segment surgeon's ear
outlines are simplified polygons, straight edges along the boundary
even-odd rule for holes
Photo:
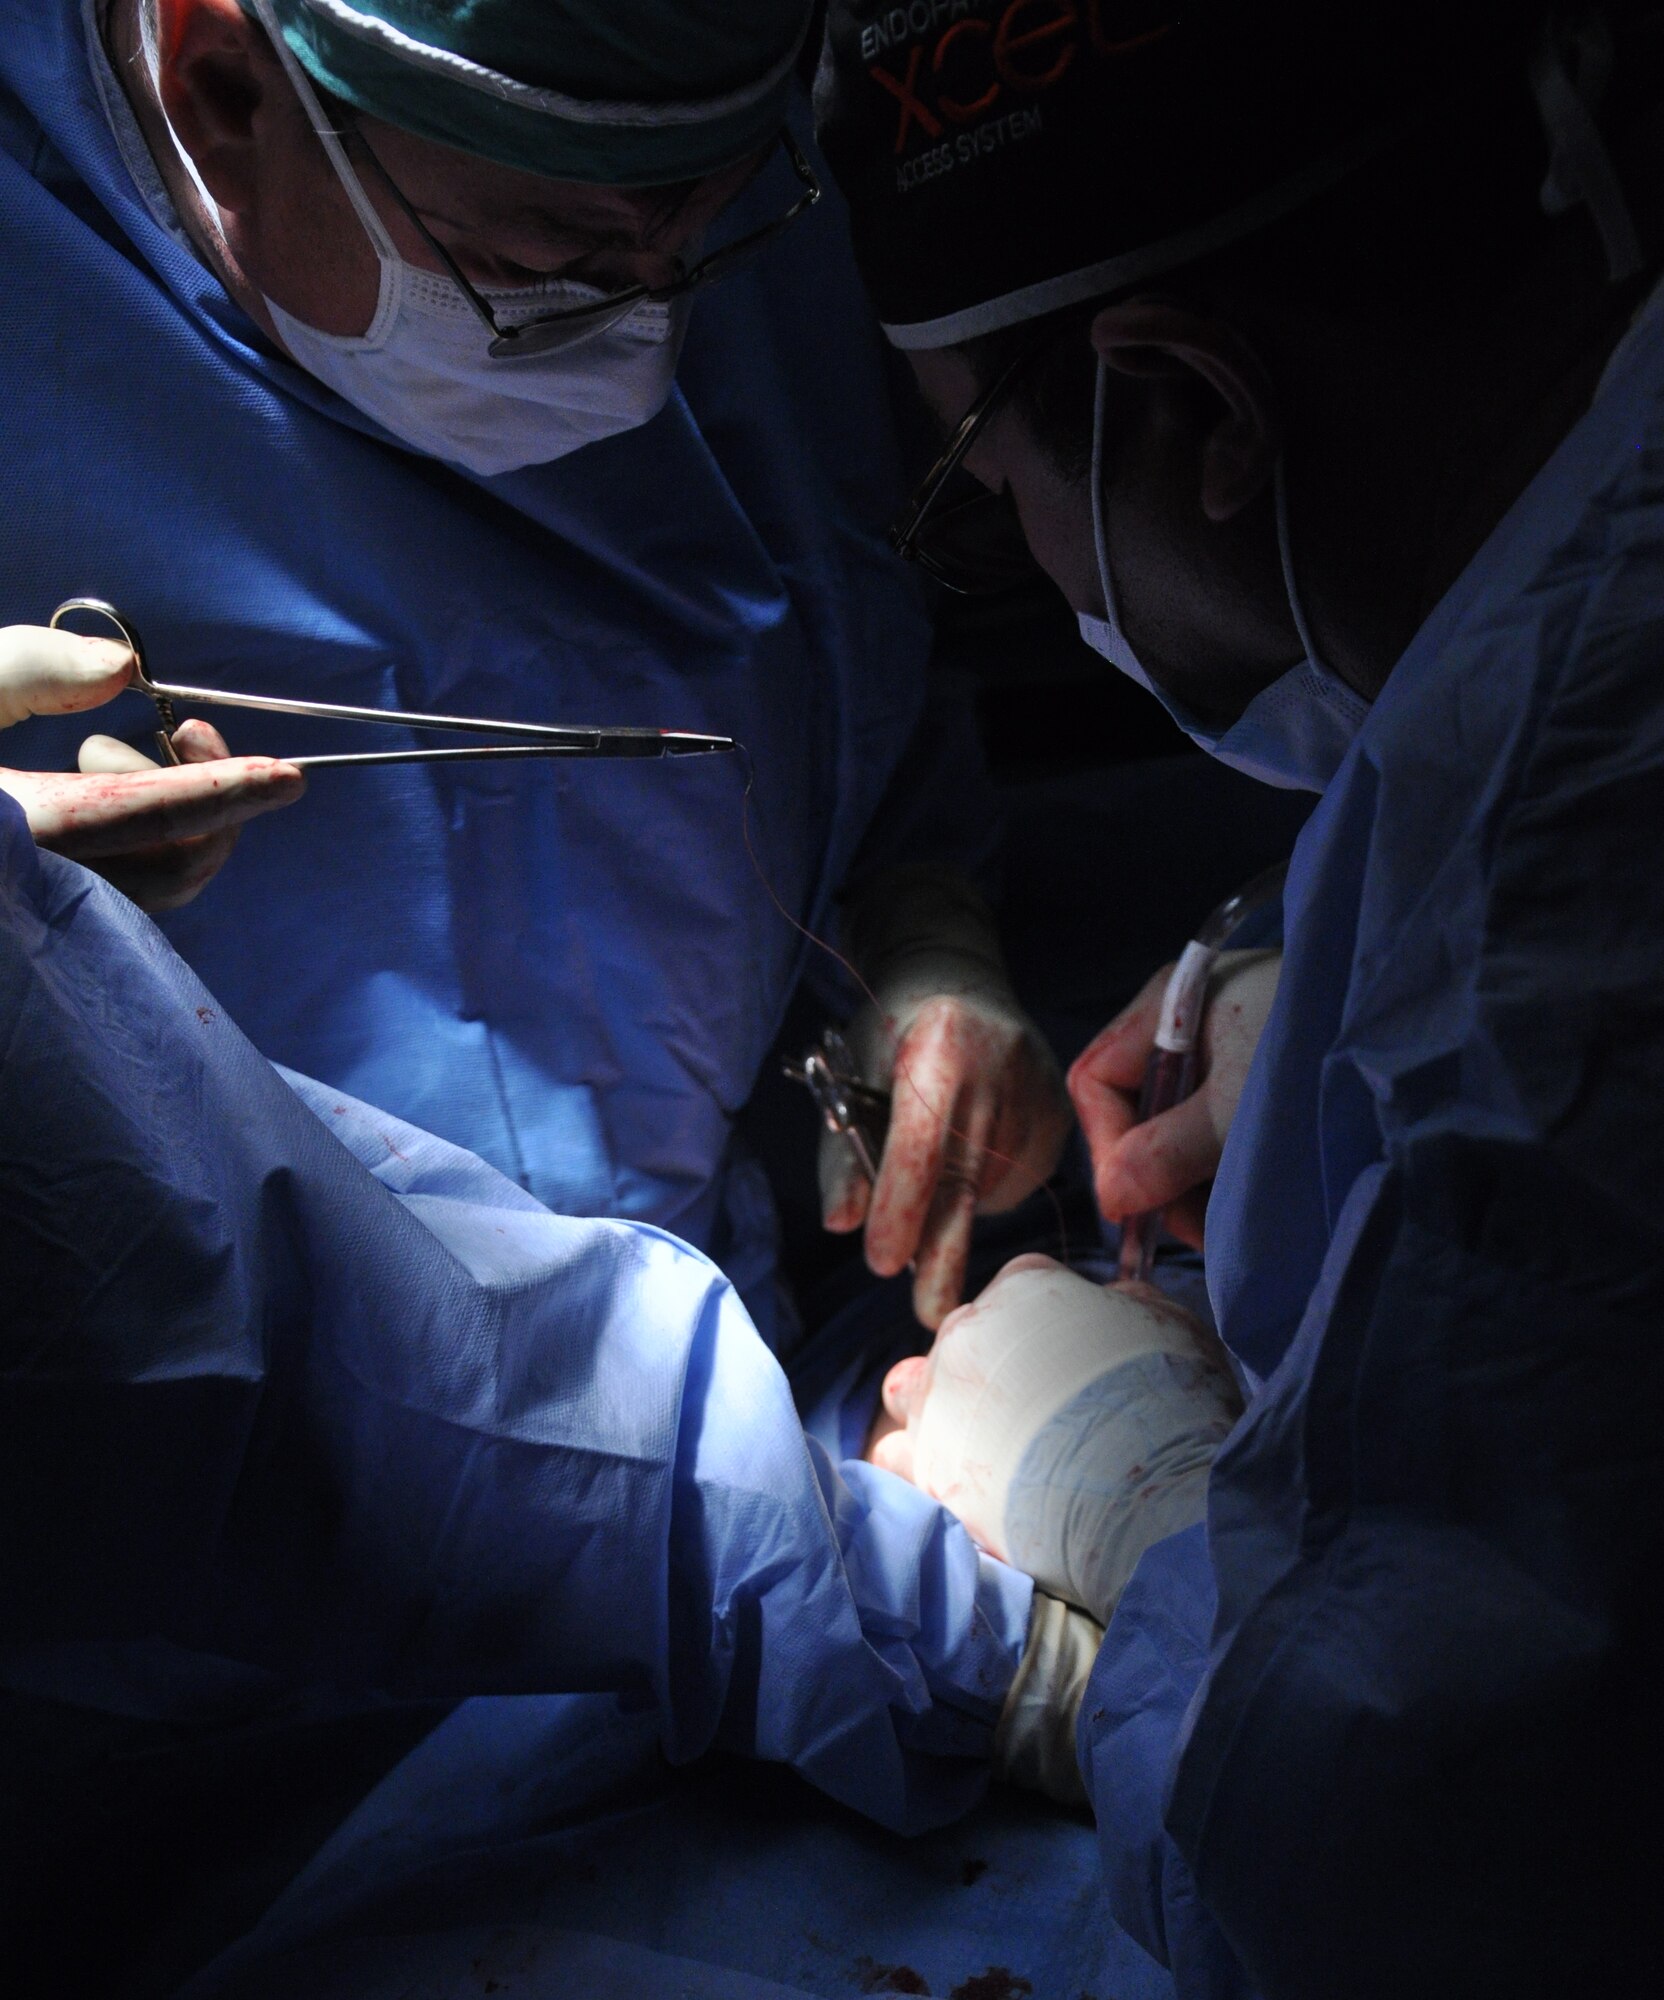
[[[1270,377],[1252,348],[1229,326],[1175,304],[1153,299],[1136,299],[1098,312],[1091,325],[1092,344],[1105,366],[1137,379],[1197,380],[1210,391],[1211,420],[1200,440],[1199,500],[1206,519],[1220,524],[1233,518],[1270,484],[1282,446],[1282,430]]]
[[[258,169],[256,143],[259,115],[276,75],[279,61],[259,23],[234,0],[158,0],[159,93],[166,115],[219,207],[235,213],[245,213],[254,203]]]

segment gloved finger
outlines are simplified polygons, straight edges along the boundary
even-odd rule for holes
[[[930,1370],[928,1356],[910,1356],[896,1363],[886,1374],[881,1391],[881,1399],[886,1412],[898,1423],[906,1425],[917,1410],[921,1409],[929,1390]]]
[[[0,628],[0,728],[34,715],[55,715],[95,707],[114,698],[128,684],[134,665],[130,649],[120,642],[42,627],[17,625]]]
[[[1206,1186],[1192,1190],[1167,1207],[1163,1216],[1163,1225],[1174,1237],[1199,1252],[1204,1248],[1206,1213],[1212,1185],[1210,1181]]]
[[[124,855],[96,860],[87,864],[147,913],[158,914],[184,906],[195,898],[224,866],[236,844],[240,829],[233,828],[209,835],[196,837]]]
[[[899,1429],[878,1440],[871,1449],[870,1458],[872,1463],[912,1483],[915,1470],[912,1438],[906,1429]]]
[[[108,776],[8,771],[0,774],[0,785],[23,803],[38,843],[80,861],[129,854],[136,849],[217,832],[294,801],[305,791],[305,776],[293,767],[265,758],[242,758],[174,768],[127,772]]]
[[[236,845],[239,828],[234,826],[211,833],[139,848],[132,852],[92,860],[98,872],[141,908],[155,915],[191,902],[224,865]],[[77,760],[83,775],[107,775],[163,769],[135,748],[105,735],[84,741]],[[225,740],[211,724],[194,717],[176,729],[172,741],[182,764],[223,763],[229,757]]]
[[[158,768],[156,761],[128,743],[104,734],[95,734],[82,741],[77,756],[78,770],[84,775],[112,775]]]
[[[1173,968],[1170,963],[1153,973],[1135,997],[1092,1040],[1071,1065],[1068,1080],[1071,1097],[1076,1093],[1077,1079],[1101,1087],[1109,1087],[1137,1094],[1158,1028],[1166,986]]]
[[[979,1177],[978,1214],[1004,1213],[1022,1203],[1055,1172],[1075,1119],[1062,1074],[1049,1048],[1036,1032],[1026,1032],[1012,1043],[1002,1063],[988,1073],[976,1099],[989,1110],[984,1161]]]
[[[1112,1220],[1167,1206],[1215,1178],[1223,1148],[1205,1094],[1197,1093],[1167,1112],[1131,1128],[1113,1147],[1095,1159],[1094,1186],[1101,1214]]]
[[[870,1192],[870,1183],[858,1163],[847,1139],[842,1135],[823,1128],[820,1137],[817,1163],[823,1227],[832,1233],[850,1233],[859,1229],[867,1214]]]
[[[1137,1091],[1125,1091],[1082,1070],[1078,1062],[1070,1071],[1068,1081],[1069,1093],[1095,1169],[1100,1160],[1109,1156],[1124,1136],[1137,1122]]]
[[[95,735],[83,741],[78,756],[78,768],[85,775],[104,775],[161,768],[157,761],[132,745],[106,735]],[[174,731],[172,743],[181,763],[202,763],[229,759],[229,750],[224,738],[212,725],[200,719],[191,718]]]
[[[1138,1100],[1157,1028],[1168,968],[1155,973],[1136,999],[1104,1029],[1070,1067],[1066,1084],[1094,1164],[1110,1153],[1136,1121]]]
[[[178,726],[171,739],[175,752],[184,764],[203,763],[230,759],[229,747],[217,728],[202,718],[190,718]]]
[[[865,1244],[867,1263],[877,1276],[891,1277],[906,1267],[918,1249],[956,1118],[961,1080],[954,1054],[940,1035],[929,1033],[904,1037],[898,1049],[892,1084],[890,1124],[877,1182],[869,1200]]]
[[[924,1327],[935,1330],[962,1299],[985,1156],[978,1146],[966,1146],[958,1162],[946,1165],[940,1176],[920,1242],[915,1269],[913,1300],[915,1315]]]

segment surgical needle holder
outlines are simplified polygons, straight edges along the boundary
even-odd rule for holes
[[[1287,872],[1286,861],[1263,871],[1214,909],[1184,949],[1166,985],[1153,1046],[1142,1082],[1136,1122],[1141,1124],[1169,1110],[1190,1096],[1196,1087],[1198,1051],[1209,979],[1217,960],[1244,921],[1281,895]],[[1122,1280],[1150,1278],[1163,1211],[1158,1209],[1122,1218],[1118,1276]]]
[[[173,704],[231,707],[348,722],[398,726],[413,730],[490,734],[516,739],[493,745],[286,757],[281,761],[299,769],[531,757],[647,758],[734,751],[736,739],[687,731],[644,727],[560,726],[351,706],[164,683],[150,678],[142,644],[133,622],[109,602],[91,597],[73,597],[58,605],[49,622],[54,629],[72,611],[96,615],[112,624],[133,653],[134,668],[129,687],[154,702],[161,727],[154,733],[158,750],[169,765],[182,762],[171,741],[177,726]]]
[[[804,1084],[813,1095],[827,1129],[843,1138],[869,1183],[876,1183],[888,1125],[891,1102],[889,1094],[860,1081],[854,1059],[842,1035],[830,1027],[825,1030],[818,1047],[812,1048],[798,1064],[785,1063],[782,1070],[787,1079]]]

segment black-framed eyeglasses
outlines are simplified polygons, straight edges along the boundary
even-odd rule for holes
[[[489,301],[468,279],[448,249],[434,236],[381,161],[348,106],[340,109],[343,134],[353,138],[393,200],[443,265],[491,335],[487,352],[498,358],[547,354],[580,342],[612,326],[642,304],[668,302],[731,275],[785,231],[822,198],[822,189],[807,159],[789,132],[783,128],[778,138],[803,190],[783,215],[729,244],[719,247],[669,283],[658,286],[640,284],[507,325],[500,322]]]
[[[1039,573],[1008,489],[990,490],[965,470],[963,463],[973,445],[1009,397],[1024,370],[1056,335],[1051,328],[1021,349],[970,406],[891,531],[892,546],[903,559],[913,562],[958,595],[998,595],[1031,583]]]

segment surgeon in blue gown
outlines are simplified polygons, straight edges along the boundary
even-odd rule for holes
[[[882,318],[951,433],[983,398],[965,470],[1016,505],[1030,548],[1076,607],[1087,641],[1150,690],[1207,750],[1268,782],[1322,792],[1288,875],[1281,978],[1245,1074],[1140,1129],[1131,1108],[1156,1021],[1148,1003],[1113,1025],[1073,1082],[1098,1135],[1097,1186],[1111,1213],[1205,1191],[1208,1289],[1249,1406],[1213,1471],[1207,1521],[1153,1545],[1115,1609],[1079,1721],[1112,1909],[1190,2000],[1653,1993],[1664,1954],[1660,1920],[1664,1321],[1664,312],[1664,73],[1655,15],[1645,7],[1223,6],[1084,11],[1027,49],[1023,135],[996,147],[951,135],[968,107],[999,120],[1022,98],[986,8],[948,26],[903,23],[873,0],[835,0],[818,94],[822,143],[851,203],[857,251]],[[908,1433],[926,1424],[935,1389],[901,1399]]]
[[[0,420],[0,619],[40,625],[61,597],[91,591],[133,615],[159,677],[354,704],[529,719],[697,728],[739,738],[746,754],[677,767],[458,765],[335,773],[242,845],[230,887],[171,917],[172,938],[263,1050],[468,1147],[560,1211],[648,1220],[719,1256],[771,1339],[782,1340],[768,1188],[731,1138],[810,951],[787,919],[835,930],[837,898],[881,897],[895,870],[976,871],[989,825],[962,719],[926,713],[926,610],[882,540],[896,471],[880,346],[853,272],[837,195],[812,204],[783,134],[810,145],[796,68],[811,9],[801,0],[735,10],[706,0],[544,1],[54,0],[11,17],[0,41],[0,326],[8,383]],[[1001,984],[999,1054],[955,1068],[950,1088],[1016,1108],[1001,1150],[1047,1172],[1067,1116],[1059,1077]],[[979,1177],[970,1170],[932,1215],[933,1176],[914,1193],[886,1270],[951,1236],[927,1315],[951,1305]],[[244,716],[227,730],[247,752],[368,749],[367,732]],[[605,306],[585,337],[533,355],[492,356],[481,312],[505,326]],[[12,755],[36,767],[73,768],[77,730],[39,725]],[[689,290],[686,274],[749,236],[767,237],[749,261]],[[879,965],[864,968],[905,1032]],[[612,298],[649,289],[621,318]]]

